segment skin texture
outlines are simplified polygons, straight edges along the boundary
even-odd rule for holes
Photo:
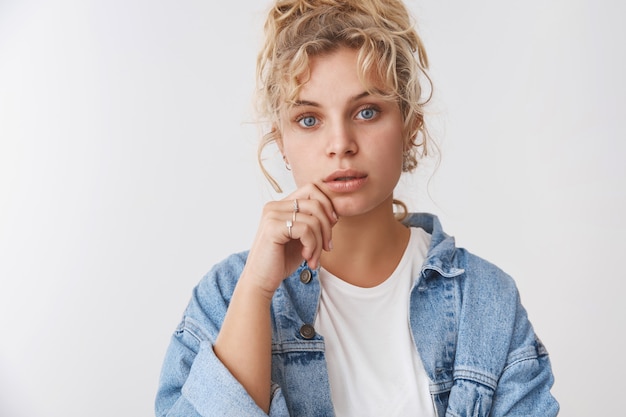
[[[380,284],[392,273],[401,258],[409,238],[409,231],[395,219],[393,212],[393,191],[401,175],[403,143],[402,116],[397,103],[367,93],[358,76],[356,51],[344,47],[333,52],[315,57],[310,61],[310,77],[301,89],[297,105],[281,114],[279,148],[291,166],[297,189],[283,200],[270,202],[265,205],[256,236],[214,348],[216,355],[247,390],[261,408],[268,413],[270,399],[271,351],[270,305],[272,296],[278,286],[305,259],[313,269],[321,266],[353,285],[368,287]],[[293,199],[298,199],[299,209],[289,237],[286,221],[293,220]]]
[[[311,77],[301,90],[298,104],[282,117],[282,139],[280,146],[291,166],[296,185],[300,187],[311,182],[330,198],[337,213],[341,217],[361,214],[372,210],[391,196],[401,174],[402,158],[402,117],[396,101],[390,101],[368,94],[357,77],[356,67],[357,52],[349,49],[342,49],[334,53],[313,58],[311,62]],[[355,170],[358,174],[366,176],[364,184],[357,192],[341,192],[332,187],[335,172],[342,170]]]

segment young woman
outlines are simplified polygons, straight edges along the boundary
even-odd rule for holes
[[[512,279],[495,266],[455,246],[434,215],[394,213],[394,189],[403,171],[412,171],[430,143],[423,120],[427,57],[403,3],[391,0],[277,0],[266,20],[266,42],[257,62],[264,114],[272,126],[261,147],[275,141],[292,172],[297,189],[283,200],[266,203],[254,243],[249,252],[234,254],[214,267],[197,286],[165,357],[156,403],[156,414],[162,416],[555,416],[559,406],[549,392],[553,379],[547,352],[532,330]]]

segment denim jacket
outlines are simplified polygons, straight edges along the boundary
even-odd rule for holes
[[[523,307],[513,280],[494,265],[456,246],[453,238],[444,233],[436,216],[421,213],[409,215],[405,224],[422,228],[432,235],[429,251],[410,294],[410,324],[414,341],[430,380],[430,390],[435,414],[440,417],[556,416],[560,406],[550,393],[553,379],[548,353],[534,332]],[[163,364],[155,406],[157,416],[262,416],[266,415],[213,353],[212,345],[221,326],[235,286],[246,260],[247,252],[232,255],[214,267],[196,287],[180,324],[175,330]],[[303,263],[275,292],[271,306],[272,326],[272,395],[269,416],[334,416],[326,365],[323,335],[317,334],[313,328],[321,290],[317,272]]]

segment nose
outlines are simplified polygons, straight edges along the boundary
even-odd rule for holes
[[[358,153],[358,148],[356,140],[356,136],[354,130],[349,123],[343,122],[336,122],[328,132],[327,153],[330,156],[337,156],[352,155]]]

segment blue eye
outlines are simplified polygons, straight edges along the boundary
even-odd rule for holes
[[[300,125],[301,126],[307,128],[313,127],[316,125],[317,119],[313,116],[305,116],[303,117],[298,119],[297,121]]]
[[[361,110],[360,110],[358,114],[358,118],[366,120],[370,120],[374,118],[377,114],[378,112],[379,111],[373,108],[366,108]]]

